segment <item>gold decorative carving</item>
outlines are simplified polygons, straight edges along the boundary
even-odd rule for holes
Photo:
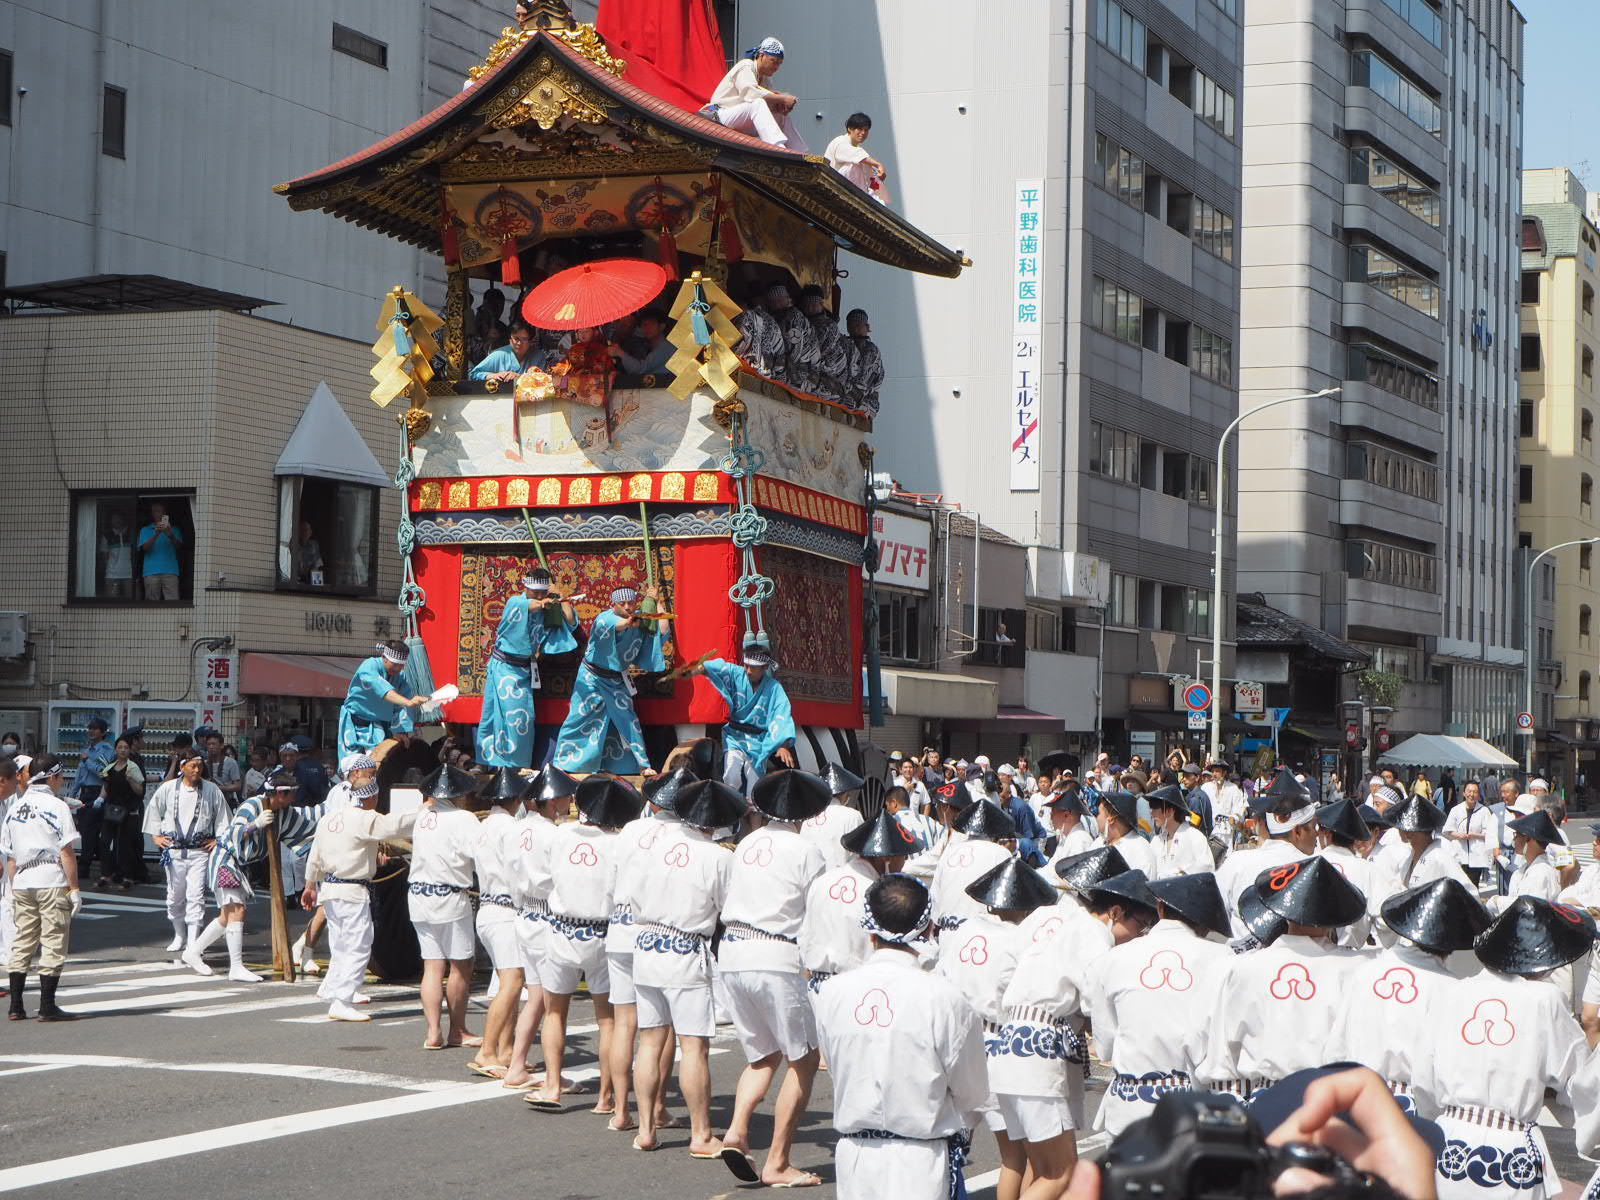
[[[619,476],[607,476],[601,479],[598,494],[598,503],[605,504],[619,502],[622,497],[622,482]]]
[[[444,350],[449,366],[449,375],[452,380],[466,379],[466,328],[468,305],[468,279],[466,271],[458,268],[449,272],[446,297]]]
[[[413,444],[425,434],[431,426],[431,416],[420,403],[414,394],[411,398],[411,407],[403,414],[397,418],[405,428],[409,443]]]
[[[536,496],[536,503],[542,507],[551,507],[559,505],[561,493],[561,481],[554,477],[545,477],[540,480]]]
[[[592,502],[592,494],[593,480],[587,477],[580,477],[571,482],[568,494],[568,506],[588,505]]]
[[[477,492],[477,508],[491,508],[498,507],[500,502],[500,485],[498,480],[485,480],[480,482]]]
[[[448,498],[448,507],[453,508],[465,508],[470,506],[471,500],[471,488],[469,482],[462,480],[451,482],[449,487]]]
[[[685,498],[686,484],[686,477],[680,472],[669,472],[661,478],[660,499],[680,501]]]
[[[552,30],[551,33],[584,58],[611,74],[620,77],[624,75],[628,63],[610,54],[604,42],[592,24],[576,24],[573,28],[562,30]]]
[[[506,501],[508,505],[519,506],[525,506],[529,503],[530,489],[530,480],[519,478],[508,481],[506,492]]]
[[[442,486],[436,482],[424,482],[419,488],[417,505],[420,510],[436,510],[441,507],[442,497]]]
[[[628,483],[628,495],[630,499],[651,499],[653,492],[653,480],[651,474],[641,472],[630,476]]]
[[[710,472],[697,473],[694,483],[693,496],[694,501],[708,501],[717,499],[719,492],[717,474]]]

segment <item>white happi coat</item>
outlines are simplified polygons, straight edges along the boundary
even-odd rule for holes
[[[1156,854],[1151,842],[1140,834],[1130,833],[1113,843],[1108,843],[1121,854],[1129,870],[1141,870],[1150,878],[1156,878]],[[1209,866],[1203,869],[1211,870]]]
[[[1215,872],[1216,883],[1226,905],[1235,938],[1243,938],[1250,934],[1238,911],[1239,898],[1264,870],[1302,860],[1306,855],[1288,841],[1281,838],[1270,838],[1257,846],[1233,851],[1225,858]]]
[[[614,907],[611,885],[614,874],[612,858],[618,844],[618,835],[582,820],[557,825],[547,844],[546,863],[552,886],[547,898],[549,929],[545,950],[552,962],[583,970],[593,983],[595,974],[603,962],[607,925]]]
[[[1228,1085],[1237,1080],[1275,1082],[1296,1071],[1330,1062],[1326,1044],[1345,997],[1354,954],[1314,937],[1284,933],[1274,944],[1235,957],[1226,967],[1212,1019],[1209,1046],[1196,1077],[1207,1085]]]
[[[1416,1091],[1420,1058],[1428,1052],[1434,1033],[1427,1020],[1430,1006],[1442,992],[1456,985],[1461,977],[1450,970],[1445,960],[1402,940],[1378,953],[1359,957],[1348,970],[1345,1004],[1328,1043],[1329,1061],[1352,1061],[1370,1067],[1386,1080],[1398,1096],[1412,1095],[1414,1110],[1430,1119],[1437,1111],[1436,1101]]]
[[[725,928],[719,948],[718,963],[723,972],[754,970],[799,973],[803,967],[799,939],[804,921],[808,888],[827,869],[819,848],[789,824],[774,822],[747,835],[733,852],[722,915]],[[745,926],[786,940],[772,940],[753,936],[738,927]]]
[[[1543,852],[1536,857],[1521,863],[1511,875],[1505,896],[1492,898],[1492,906],[1495,912],[1503,911],[1517,896],[1527,895],[1553,902],[1557,900],[1561,890],[1558,870],[1547,852]]]
[[[307,884],[317,888],[319,904],[335,900],[370,905],[370,889],[361,881],[370,881],[375,876],[379,851],[382,843],[409,837],[422,810],[387,815],[358,806],[349,807],[323,815],[318,821],[306,867]]]
[[[955,928],[963,921],[987,911],[985,906],[966,895],[965,888],[985,873],[1013,856],[1012,851],[996,842],[952,834],[948,847],[935,868],[930,888],[934,917],[941,929]]]
[[[936,971],[955,985],[987,1026],[997,1030],[1003,1022],[1004,1011],[1003,999],[1014,973],[1019,955],[1024,947],[1020,926],[1002,921],[988,912],[964,922],[959,930],[951,932],[940,939]]]
[[[1390,897],[1403,888],[1386,863],[1378,859],[1365,859],[1349,848],[1329,845],[1318,849],[1316,856],[1321,857],[1337,868],[1346,879],[1363,893],[1367,902],[1367,913],[1362,919],[1337,931],[1337,944],[1350,949],[1360,949],[1366,946],[1370,934],[1376,932],[1385,944],[1392,942],[1392,937],[1381,923],[1381,906]]]
[[[804,821],[800,827],[800,835],[820,852],[827,867],[831,868],[843,865],[851,854],[840,843],[841,837],[862,824],[864,819],[859,811],[847,805],[833,803],[816,816]]]
[[[678,823],[675,817],[662,810],[648,811],[624,827],[619,833],[610,858],[612,877],[612,910],[606,936],[606,954],[631,957],[634,951],[636,913],[633,903],[633,865],[635,856],[646,853]]]
[[[1149,1115],[1160,1095],[1190,1087],[1184,1076],[1192,1077],[1208,1048],[1208,1033],[1217,991],[1234,954],[1226,943],[1202,938],[1181,921],[1166,918],[1153,926],[1147,935],[1114,947],[1097,961],[1090,975],[1086,999],[1098,1055],[1113,1066],[1116,1076],[1097,1113],[1096,1127],[1114,1135],[1136,1120]]]
[[[1470,889],[1475,890],[1449,845],[1436,837],[1413,862],[1411,846],[1402,840],[1381,850],[1376,857],[1377,861],[1396,876],[1404,890],[1445,878],[1454,878]]]
[[[479,831],[479,821],[473,813],[462,809],[428,810],[419,816],[413,829],[408,905],[411,921],[422,924],[447,923],[470,918],[471,908],[467,893],[474,882],[474,857]]]
[[[712,979],[709,941],[725,902],[732,855],[706,833],[680,823],[658,838],[650,850],[634,855],[630,861],[635,922],[634,984],[666,989],[709,987]]]
[[[548,913],[548,899],[552,885],[548,861],[550,844],[558,827],[542,814],[527,812],[507,833],[508,842],[505,855],[513,897],[519,911],[519,938],[523,951],[525,971],[536,971],[538,962],[546,955],[549,929],[545,918]]]
[[[884,948],[873,952],[863,966],[842,973],[823,984],[816,1006],[821,1046],[830,1065],[835,1128],[840,1134],[837,1193],[842,1200],[942,1200],[948,1194],[947,1139],[975,1127],[988,1094],[983,1033],[978,1019],[955,986],[936,974],[923,972],[913,953]],[[879,1137],[850,1137],[873,1133]]]
[[[1425,1019],[1433,1034],[1413,1084],[1440,1105],[1437,1120],[1447,1140],[1437,1162],[1439,1200],[1484,1200],[1496,1196],[1541,1200],[1556,1195],[1561,1187],[1537,1123],[1548,1088],[1564,1098],[1575,1075],[1589,1057],[1588,1045],[1560,990],[1543,980],[1509,976],[1485,969],[1435,993]]]
[[[1004,1024],[986,1039],[994,1091],[1005,1095],[1078,1098],[1088,1057],[1082,1031],[1085,1023],[1084,998],[1093,964],[1115,944],[1109,927],[1074,904],[1075,913],[1063,912],[1063,924],[1053,934],[1025,943],[1002,1000]]]
[[[477,921],[479,928],[515,922],[518,916],[518,904],[514,895],[512,878],[513,868],[508,856],[512,853],[515,843],[514,838],[520,823],[508,812],[497,806],[491,810],[480,825],[473,855],[479,890],[479,906]]]
[[[1199,829],[1185,822],[1178,825],[1170,835],[1159,833],[1147,843],[1151,848],[1154,872],[1148,872],[1150,879],[1160,879],[1181,875],[1211,872],[1216,868],[1209,841]]]
[[[860,923],[866,912],[865,892],[878,877],[865,860],[852,856],[846,864],[826,871],[814,880],[807,891],[804,916],[799,937],[802,965],[811,974],[814,994],[820,987],[821,981],[833,975],[863,965],[872,949],[870,936]]]

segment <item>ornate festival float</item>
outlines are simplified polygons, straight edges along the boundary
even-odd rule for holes
[[[684,668],[711,654],[736,660],[743,646],[764,642],[781,664],[805,763],[854,757],[854,732],[862,727],[862,562],[870,551],[867,500],[876,381],[858,371],[858,343],[840,328],[839,250],[907,270],[954,278],[965,262],[816,157],[769,145],[645,90],[657,74],[644,63],[633,81],[625,57],[559,3],[541,0],[521,28],[507,28],[460,95],[370,148],[276,188],[295,209],[329,213],[443,256],[448,278],[442,320],[402,288],[390,294],[380,316],[374,401],[395,406],[407,511],[399,536],[408,579],[399,601],[413,643],[427,650],[419,685],[454,680],[460,692],[443,710],[450,723],[477,723],[498,620],[528,570],[544,564],[587,630],[616,587],[659,587],[666,670],[636,677],[637,709],[656,766],[675,743],[702,736],[728,718],[721,694]],[[471,379],[482,337],[510,293],[504,317],[527,316],[552,358],[511,378]],[[565,714],[579,658],[576,652],[540,659],[539,756]],[[610,350],[652,306],[669,319],[668,350],[625,360]]]

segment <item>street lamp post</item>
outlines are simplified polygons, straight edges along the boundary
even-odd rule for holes
[[[1226,427],[1218,441],[1216,461],[1216,515],[1214,545],[1214,583],[1211,622],[1213,626],[1210,728],[1210,759],[1215,760],[1221,755],[1221,732],[1220,688],[1221,684],[1221,647],[1223,622],[1223,558],[1225,503],[1224,475],[1226,446],[1229,439],[1245,418],[1277,404],[1321,398],[1341,392],[1341,387],[1330,387],[1314,393],[1286,396],[1266,401],[1240,414]]]
[[[1534,710],[1535,631],[1533,589],[1534,568],[1542,559],[1558,550],[1572,546],[1600,543],[1600,537],[1590,537],[1562,542],[1540,551],[1529,559],[1525,574],[1523,600],[1525,612],[1525,706],[1523,711],[1532,717]],[[1525,732],[1519,731],[1524,738],[1524,773],[1531,776],[1536,735],[1536,722]]]

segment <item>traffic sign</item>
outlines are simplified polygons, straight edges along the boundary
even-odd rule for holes
[[[1190,711],[1187,716],[1187,728],[1191,730],[1204,730],[1207,726],[1208,719],[1207,714],[1203,711]]]
[[[1525,732],[1533,730],[1533,718],[1531,713],[1527,712],[1519,712],[1516,717],[1516,724],[1518,729]]]
[[[1183,700],[1185,705],[1191,713],[1201,713],[1210,708],[1212,697],[1211,689],[1205,684],[1198,681],[1193,681],[1185,688],[1183,694]]]

